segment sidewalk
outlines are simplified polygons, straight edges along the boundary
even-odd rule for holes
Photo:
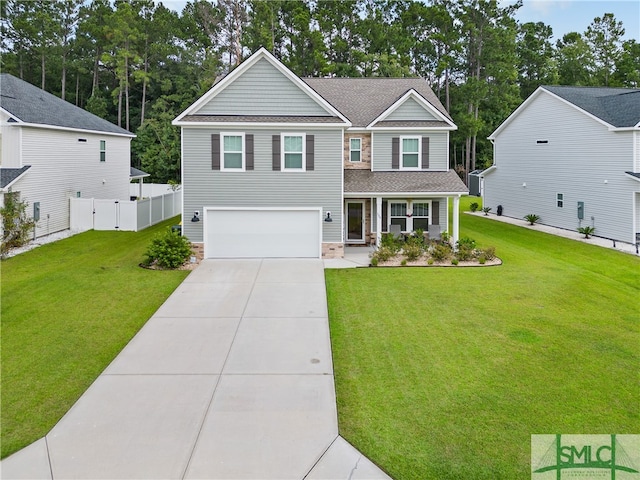
[[[192,272],[47,436],[1,462],[2,478],[56,479],[293,479],[386,479],[390,478],[339,436],[323,265],[322,260],[205,260]]]

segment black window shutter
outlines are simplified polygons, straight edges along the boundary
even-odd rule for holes
[[[220,134],[212,134],[211,137],[212,146],[211,144],[212,160],[212,170],[220,170]]]
[[[272,168],[275,172],[281,170],[281,160],[280,139],[280,135],[272,135]]]
[[[314,135],[306,135],[306,171],[314,171]]]
[[[253,134],[245,134],[245,170],[254,170],[254,138]]]
[[[428,169],[429,167],[429,137],[422,137],[422,169]]]
[[[432,201],[432,205],[431,222],[434,225],[439,225],[439,213],[440,215],[439,208],[439,201]]]
[[[400,167],[400,141],[399,137],[393,137],[392,140],[392,169],[399,169]]]

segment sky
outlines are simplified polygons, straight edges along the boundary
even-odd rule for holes
[[[524,5],[516,12],[516,19],[522,23],[540,21],[552,27],[554,35],[554,41],[562,38],[564,34],[575,31],[583,34],[595,17],[601,17],[606,13],[613,13],[616,19],[623,22],[625,31],[624,39],[634,39],[640,42],[640,0],[524,0]],[[181,12],[187,2],[186,0],[161,0],[167,8]],[[514,3],[515,0],[499,0],[503,4]]]
[[[624,39],[634,39],[640,42],[640,0],[524,0],[524,5],[516,12],[516,19],[522,23],[540,21],[552,27],[555,40],[561,39],[564,34],[575,31],[583,34],[595,17],[601,17],[606,13],[613,13],[616,19],[622,22],[625,29]],[[505,0],[501,3],[514,3],[511,1]]]

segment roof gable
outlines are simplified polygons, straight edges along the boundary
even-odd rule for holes
[[[0,107],[12,118],[19,123],[45,127],[90,131],[134,137],[132,133],[109,122],[95,115],[9,74],[0,74]]]
[[[336,123],[349,123],[342,114],[262,47],[248,59],[216,84],[212,88],[174,120],[174,124],[190,123],[195,120],[195,116],[203,116],[216,117],[225,116],[280,117],[284,116],[311,117],[333,117]]]
[[[412,88],[376,118],[367,126],[372,127],[379,126],[381,122],[394,121],[440,121],[446,123],[445,127],[456,128],[454,122],[440,112],[417,92]]]
[[[612,130],[623,128],[640,128],[640,89],[588,87],[540,86],[515,110],[498,127],[488,138],[492,140],[525,109],[541,95],[548,95],[568,105]]]
[[[453,125],[451,118],[437,97],[423,78],[387,78],[377,77],[375,78],[303,78],[304,81],[348,118],[354,126],[364,128],[368,126],[391,107],[413,90],[416,94],[414,98],[422,97],[419,101],[429,105],[436,117],[445,119]]]

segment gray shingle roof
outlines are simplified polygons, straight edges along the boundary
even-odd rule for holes
[[[25,172],[31,167],[29,165],[19,168],[0,168],[0,188],[4,189]]]
[[[195,122],[253,122],[276,123],[344,123],[340,118],[331,116],[262,116],[256,115],[252,116],[246,115],[188,115],[183,117],[182,121]]]
[[[36,124],[95,131],[132,136],[132,133],[78,107],[9,74],[0,74],[0,106],[5,110],[22,122]]]
[[[640,122],[640,89],[597,87],[548,86],[541,87],[562,98],[615,127],[632,127]]]
[[[344,193],[400,193],[404,192],[411,193],[468,193],[468,189],[454,171],[439,172],[419,171],[374,171],[355,169],[346,169],[344,173]]]
[[[307,84],[351,121],[354,127],[364,127],[368,125],[412,88],[448,119],[452,119],[424,79],[418,78],[301,78]]]
[[[376,123],[374,127],[398,127],[402,128],[417,127],[423,128],[444,127],[449,127],[449,124],[443,121],[426,120],[422,121],[415,121],[407,120],[399,121],[381,121]]]

